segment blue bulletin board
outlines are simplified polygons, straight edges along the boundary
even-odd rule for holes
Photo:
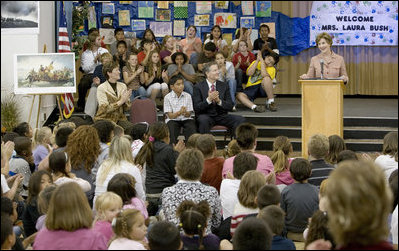
[[[290,55],[295,55],[304,49],[309,48],[309,17],[305,18],[291,18],[281,13],[272,11],[271,17],[256,17],[255,6],[254,7],[254,15],[245,17],[254,17],[255,21],[254,29],[259,29],[261,23],[275,22],[276,38],[277,44],[279,48],[281,56]],[[154,18],[139,18],[138,7],[138,1],[133,1],[129,4],[121,4],[120,1],[108,1],[114,4],[114,14],[102,14],[102,2],[91,2],[90,5],[95,7],[95,11],[97,18],[97,28],[103,28],[101,23],[102,17],[107,16],[113,17],[113,28],[119,27],[119,16],[118,14],[120,10],[129,10],[130,14],[130,20],[135,19],[146,20],[146,26],[149,28],[150,21],[156,21],[155,19],[156,11],[158,6],[157,1],[153,1],[154,4],[153,13]],[[240,28],[240,17],[243,17],[241,4],[236,6],[233,2],[229,1],[227,9],[223,9],[215,8],[215,0],[212,3],[212,11],[210,14],[209,26],[201,26],[197,35],[204,41],[204,35],[210,33],[214,23],[214,15],[221,12],[230,13],[236,13],[237,17],[237,28]],[[194,16],[196,13],[196,1],[188,1],[188,18],[174,19],[174,1],[169,1],[169,10],[171,11],[170,20],[173,24],[174,20],[185,20],[185,26],[194,25]],[[222,28],[222,34],[229,33],[233,34],[231,39],[235,39],[235,33],[236,29],[228,28]],[[141,39],[144,33],[144,30],[135,30],[137,38]],[[83,30],[80,35],[87,35],[88,29],[88,24],[86,20],[84,32]],[[133,32],[131,25],[129,26],[122,26],[124,31]],[[162,37],[155,38],[161,43]],[[79,5],[80,4],[74,1],[73,6]]]

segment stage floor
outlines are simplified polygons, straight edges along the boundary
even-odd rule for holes
[[[344,118],[398,118],[398,97],[386,98],[360,98],[344,97]],[[276,112],[267,111],[263,113],[256,113],[240,104],[237,105],[237,111],[230,114],[261,117],[301,117],[301,97],[276,97],[275,99],[278,109]],[[267,98],[259,98],[255,100],[255,104],[265,104]]]

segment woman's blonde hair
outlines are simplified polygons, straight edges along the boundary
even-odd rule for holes
[[[33,142],[32,149],[34,149],[39,145],[45,145],[46,149],[48,147],[44,144],[48,144],[52,142],[51,141],[52,131],[50,127],[44,126],[44,127],[35,129],[33,135]]]
[[[56,188],[51,197],[46,219],[46,228],[49,230],[63,230],[71,232],[84,228],[91,228],[93,220],[93,215],[87,198],[81,187],[76,182],[68,182]]]
[[[325,32],[318,34],[316,38],[316,46],[318,45],[321,39],[325,39],[327,43],[331,46],[333,43],[332,37],[327,33]]]
[[[97,198],[95,202],[96,218],[96,220],[98,220],[102,218],[104,212],[112,207],[117,206],[121,209],[122,209],[123,204],[122,200],[120,196],[113,192],[106,192],[97,197]]]
[[[239,202],[244,206],[249,208],[253,208],[253,209],[257,208],[257,204],[255,200],[256,197],[259,190],[265,185],[266,185],[266,179],[264,175],[258,171],[254,170],[250,170],[252,171],[247,171],[242,178],[240,184],[239,189],[237,194]]]
[[[126,161],[134,165],[134,160],[132,154],[131,148],[131,144],[128,136],[125,135],[120,137],[116,136],[112,139],[111,144],[109,148],[109,157],[100,165],[98,176],[98,180],[99,184],[103,184],[106,178],[111,171],[111,168],[116,173],[120,172],[120,166],[122,161]]]
[[[137,217],[141,216],[143,217],[140,211],[136,209],[127,209],[117,214],[115,218],[115,222],[113,222],[112,226],[115,234],[115,238],[124,238],[131,239],[130,234],[131,231],[133,226],[136,222],[137,221]]]
[[[275,173],[278,174],[282,172],[288,168],[288,157],[289,153],[293,151],[292,149],[292,145],[289,139],[285,136],[277,136],[273,143],[273,153],[271,157],[272,163],[273,161],[274,169]]]
[[[347,160],[339,163],[337,168],[333,170],[329,177],[326,189],[327,203],[327,210],[329,214],[329,227],[336,243],[345,246],[351,244],[366,246],[376,244],[384,240],[388,237],[389,230],[386,221],[391,209],[392,199],[392,195],[387,184],[383,171],[373,163],[369,161],[363,161]]]

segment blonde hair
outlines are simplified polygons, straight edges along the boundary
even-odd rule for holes
[[[328,152],[329,148],[329,142],[328,138],[324,135],[320,134],[315,134],[310,137],[308,144],[308,151],[311,156],[317,159],[324,159],[326,156]]]
[[[236,139],[232,139],[234,140],[231,140],[225,149],[223,155],[226,159],[234,156],[240,153],[241,151],[241,150],[238,144]]]
[[[255,199],[259,190],[265,185],[266,185],[266,179],[264,175],[258,171],[254,170],[250,170],[252,171],[247,171],[242,178],[240,184],[239,189],[237,193],[238,199],[241,204],[246,207],[255,209],[257,206]]]
[[[115,234],[115,239],[118,238],[124,238],[131,239],[130,234],[131,231],[133,226],[136,222],[137,221],[137,217],[141,216],[143,217],[140,211],[136,209],[126,209],[116,215],[115,222],[112,226]]]
[[[46,221],[45,225],[48,230],[63,230],[71,232],[84,228],[91,228],[93,219],[92,211],[88,202],[86,195],[78,184],[74,182],[68,182],[56,188],[52,195],[47,213]]]
[[[95,221],[99,220],[104,216],[103,213],[107,210],[117,205],[121,210],[123,205],[123,204],[122,200],[120,196],[113,192],[106,192],[97,197],[95,203],[96,217]]]
[[[134,161],[131,150],[131,145],[130,141],[128,137],[124,135],[120,137],[116,136],[112,139],[111,144],[109,148],[109,157],[101,165],[98,171],[98,180],[99,184],[103,184],[106,178],[112,169],[117,173],[120,171],[120,165],[122,161],[126,161],[134,165]]]
[[[284,171],[288,166],[288,156],[291,151],[292,153],[292,145],[288,138],[285,136],[277,136],[273,143],[273,153],[271,157],[272,163],[273,161],[274,169],[275,173],[278,174]]]
[[[331,46],[332,46],[333,42],[332,38],[328,33],[324,32],[319,34],[318,34],[316,38],[316,45],[318,45],[321,39],[325,39],[327,43]]]
[[[32,149],[34,149],[39,145],[43,145],[47,148],[46,144],[52,143],[51,142],[52,131],[50,127],[44,126],[44,127],[35,129],[33,135],[33,142]]]
[[[369,161],[363,161],[347,160],[339,163],[337,168],[331,172],[326,188],[327,204],[327,210],[329,214],[329,227],[336,243],[345,246],[350,244],[363,245],[371,245],[376,244],[384,240],[388,237],[389,230],[386,221],[391,209],[392,199],[392,194],[386,182],[385,176],[382,170],[373,163]]]
[[[393,157],[396,155],[397,155],[398,149],[398,133],[396,132],[390,132],[384,136],[383,143],[383,149],[382,153],[390,156]]]

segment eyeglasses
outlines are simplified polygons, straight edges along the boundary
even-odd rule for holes
[[[138,122],[141,124],[145,124],[146,126],[145,134],[146,133],[147,134],[149,130],[149,123],[145,121],[143,122]]]

